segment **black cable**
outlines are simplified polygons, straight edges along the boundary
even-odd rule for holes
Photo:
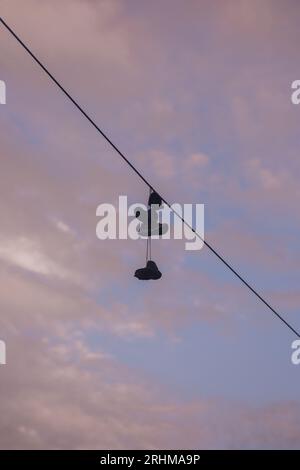
[[[17,35],[0,16],[0,21],[4,26],[14,37],[18,42],[51,79],[68,98],[74,105],[84,116],[111,146],[150,189],[157,192],[145,177],[141,173],[127,158],[119,149],[91,118],[66,90],[49,71]],[[177,213],[167,201],[161,196],[162,201],[179,217],[183,224],[190,228],[193,232],[218,259],[266,306],[295,334],[300,338],[300,333],[295,330],[261,295],[223,258],[212,246],[197,233],[193,227],[189,225],[181,215]]]

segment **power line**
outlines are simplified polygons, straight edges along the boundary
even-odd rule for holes
[[[12,35],[17,41],[27,52],[31,57],[42,69],[48,76],[91,124],[120,156],[130,167],[149,188],[156,192],[157,192],[150,183],[134,165],[130,161],[101,129],[95,122],[70,94],[66,90],[50,72],[36,56],[4,20],[0,16],[0,20],[3,25]],[[205,240],[204,240],[188,222],[161,196],[162,201],[167,205],[182,222],[184,224],[188,227],[223,264],[260,300],[264,305],[268,307],[273,314],[295,334],[300,338],[300,333],[289,324],[241,275]]]

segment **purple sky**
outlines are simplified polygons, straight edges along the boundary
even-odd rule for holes
[[[300,448],[300,368],[291,364],[291,343],[296,337],[206,249],[196,252],[185,252],[183,241],[153,241],[153,257],[164,275],[159,282],[141,283],[132,276],[136,268],[142,267],[145,255],[145,241],[99,241],[96,237],[96,207],[103,202],[116,203],[119,195],[128,195],[129,203],[146,202],[147,189],[4,29],[0,27],[0,79],[7,83],[7,104],[0,106],[1,149],[0,198],[0,337],[7,345],[7,366],[0,366],[0,447],[4,449],[89,448]],[[298,329],[300,295],[299,202],[299,138],[300,106],[291,105],[291,83],[299,77],[300,4],[296,1],[256,0],[179,1],[63,0],[0,0],[0,13],[137,167],[170,202],[205,203],[206,238]]]

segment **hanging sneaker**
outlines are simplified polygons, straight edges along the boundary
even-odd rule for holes
[[[136,270],[134,276],[138,278],[140,280],[156,280],[160,279],[162,275],[154,261],[149,260],[145,268],[143,268]]]
[[[155,192],[152,192],[149,197],[148,202],[148,206],[154,205],[161,206],[162,204],[162,199],[160,195]]]

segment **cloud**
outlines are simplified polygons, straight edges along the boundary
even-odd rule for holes
[[[154,175],[158,178],[161,178],[162,180],[169,179],[169,180],[174,177],[176,172],[177,172],[176,167],[176,161],[175,157],[167,153],[162,150],[151,150],[148,154],[143,157],[144,164],[150,165],[154,171]]]
[[[30,341],[24,338],[10,337],[8,365],[1,368],[2,384],[0,435],[2,449],[127,449],[230,448],[298,448],[300,443],[299,424],[299,403],[276,404],[255,409],[242,404],[236,405],[218,400],[199,399],[186,404],[160,389],[137,378],[133,372],[100,351],[91,351],[80,336],[65,332],[65,338],[56,344],[38,340]]]
[[[194,154],[190,155],[187,161],[187,165],[193,168],[197,167],[201,167],[206,166],[209,162],[209,157],[206,155],[202,153],[192,153]]]
[[[55,277],[59,279],[69,279],[78,281],[78,278],[75,273],[69,272],[62,266],[56,263],[40,250],[37,244],[32,240],[23,237],[18,239],[1,239],[0,257],[4,261],[31,272],[41,274],[46,276]]]
[[[197,259],[184,252],[180,242],[155,243],[153,249],[164,274],[160,284],[139,285],[131,275],[144,259],[144,244],[122,241],[101,243],[95,238],[96,208],[100,202],[115,202],[121,193],[134,202],[147,200],[147,189],[99,136],[28,58],[13,39],[1,27],[2,69],[8,88],[8,102],[0,118],[2,132],[0,184],[3,196],[0,200],[1,221],[0,260],[1,335],[8,338],[8,365],[1,369],[1,448],[241,448],[299,448],[299,403],[288,402],[282,390],[277,391],[278,403],[264,406],[232,403],[222,398],[208,399],[198,394],[196,398],[179,397],[174,390],[165,389],[158,379],[125,366],[120,356],[114,357],[101,342],[101,333],[105,333],[106,340],[146,342],[154,357],[162,335],[169,341],[181,341],[183,329],[196,327],[200,322],[213,323],[216,331],[229,329],[251,304],[233,281],[223,276],[204,250]],[[289,282],[296,279],[298,262],[297,242],[299,197],[298,114],[290,106],[290,83],[294,78],[299,32],[296,2],[283,6],[276,2],[225,2],[217,6],[208,1],[190,2],[184,9],[180,1],[167,0],[157,7],[154,2],[132,2],[131,7],[119,1],[84,1],[20,2],[3,0],[0,13],[12,26],[126,154],[170,202],[205,202],[208,220],[207,237],[236,264],[245,263],[249,269],[266,273],[273,299],[295,309],[299,300],[296,289],[278,283],[282,276],[289,276]],[[281,213],[280,226],[286,230],[286,245],[281,244],[282,233],[269,227]],[[95,348],[89,343],[92,332],[97,338]],[[178,388],[182,385],[182,375],[177,373]],[[230,360],[230,352],[221,351]],[[233,382],[232,393],[239,387]]]

